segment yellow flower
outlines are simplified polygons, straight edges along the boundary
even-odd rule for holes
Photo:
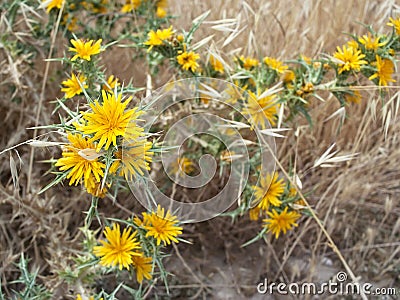
[[[153,47],[154,46],[158,46],[163,44],[163,41],[167,40],[172,37],[173,33],[173,30],[171,25],[169,28],[161,30],[159,28],[157,31],[151,30],[148,34],[148,40],[143,44],[150,46],[148,50],[149,52]]]
[[[85,138],[79,134],[68,134],[68,139],[71,144],[66,145],[62,154],[62,158],[57,159],[55,166],[60,167],[61,172],[62,171],[70,170],[65,178],[70,179],[69,185],[73,184],[77,185],[82,178],[84,178],[84,183],[85,187],[91,186],[95,178],[96,182],[99,182],[104,175],[103,169],[105,168],[105,164],[98,161],[99,154],[95,153],[95,146]]]
[[[195,170],[193,162],[188,158],[186,157],[178,157],[175,162],[172,163],[170,167],[170,172],[177,175],[182,176],[186,174],[190,174],[191,173]]]
[[[259,61],[258,60],[251,57],[244,57],[242,54],[238,59],[238,60],[241,64],[242,67],[248,70],[252,69],[254,67],[258,66]]]
[[[351,47],[349,47],[343,46],[342,50],[338,45],[337,50],[338,51],[334,53],[333,57],[339,60],[340,61],[338,64],[340,68],[339,69],[339,74],[340,74],[344,71],[351,71],[349,70],[359,71],[362,64],[367,64],[367,61],[363,60],[364,56],[366,55],[362,54],[360,50],[357,50]]]
[[[210,59],[210,63],[213,69],[218,72],[222,74],[224,73],[224,67],[222,63],[217,59],[213,56],[211,54]]]
[[[297,200],[294,204],[299,205],[297,206],[302,206],[302,208],[306,208],[307,206],[307,205],[304,201],[303,199],[301,199]]]
[[[295,197],[297,195],[297,191],[295,187],[290,187],[288,196],[291,198]]]
[[[372,37],[371,33],[369,31],[368,33],[368,37],[367,35],[363,35],[360,39],[359,37],[359,42],[364,45],[367,50],[371,50],[375,51],[380,47],[384,46],[387,42],[382,42],[380,43],[379,41],[381,37]]]
[[[270,57],[265,57],[264,59],[264,63],[272,69],[279,73],[284,73],[284,71],[288,69],[288,66],[282,64],[284,63],[280,61]]]
[[[170,210],[165,213],[164,208],[161,208],[158,204],[157,212],[143,213],[143,218],[144,228],[147,230],[146,237],[150,236],[154,237],[157,241],[157,245],[160,245],[161,241],[166,245],[172,242],[178,243],[179,242],[176,237],[180,234],[182,234],[182,227],[177,226],[178,222],[177,217],[170,214]]]
[[[255,207],[250,209],[249,212],[249,217],[251,221],[257,221],[259,218],[261,209],[257,206]]]
[[[268,211],[270,205],[276,206],[280,206],[282,202],[279,198],[283,193],[285,188],[283,181],[283,179],[279,180],[277,173],[270,173],[265,177],[261,177],[260,182],[260,187],[256,186],[252,186],[256,200],[256,201],[260,201],[257,206],[264,211]]]
[[[312,61],[312,58],[311,58],[307,56],[302,54],[301,56],[300,54],[300,58],[307,64],[310,65]]]
[[[398,35],[400,35],[400,17],[396,18],[398,19],[389,18],[390,22],[387,23],[388,26],[394,27],[395,30]]]
[[[47,8],[46,11],[48,13],[54,8],[60,9],[62,6],[65,0],[42,0],[42,5],[40,6]]]
[[[295,78],[295,73],[291,70],[285,70],[282,74],[280,79],[285,83],[289,83],[295,80],[296,76]]]
[[[269,95],[259,99],[260,93],[257,97],[252,91],[248,91],[248,98],[244,108],[243,107],[242,113],[250,117],[251,122],[253,126],[259,125],[265,130],[268,120],[273,127],[275,125],[276,113],[276,102],[274,101],[275,95]]]
[[[129,270],[129,266],[133,264],[133,258],[136,256],[142,256],[143,254],[136,251],[141,249],[140,244],[135,237],[137,233],[135,230],[132,234],[131,231],[132,227],[125,228],[121,235],[119,224],[114,223],[112,229],[107,226],[104,231],[105,236],[107,241],[102,240],[99,242],[103,245],[94,247],[93,252],[96,256],[100,257],[100,264],[104,266],[114,266],[118,265],[121,271],[123,267]]]
[[[286,234],[287,230],[291,230],[293,227],[297,227],[299,225],[295,222],[300,218],[301,215],[295,211],[287,212],[288,207],[284,207],[286,208],[279,214],[274,208],[271,212],[267,212],[269,218],[263,220],[264,222],[263,227],[267,228],[267,232],[272,232],[275,236],[276,240],[279,237],[280,233]]]
[[[156,12],[156,16],[159,18],[163,18],[165,17],[167,13],[165,9],[161,7],[157,7]]]
[[[359,46],[360,45],[356,42],[358,41],[352,40],[351,40],[347,42],[347,46],[353,48],[355,50],[357,50]]]
[[[108,79],[107,78],[107,83],[102,85],[102,88],[103,90],[112,92],[113,91],[115,87],[120,85],[119,80],[116,76],[115,78],[114,75],[110,75]]]
[[[133,97],[129,97],[125,102],[121,102],[122,96],[121,92],[116,98],[115,93],[107,93],[102,90],[102,97],[103,101],[101,105],[98,100],[90,104],[90,106],[93,112],[82,112],[83,117],[88,123],[84,125],[76,124],[75,126],[84,133],[89,135],[94,134],[90,141],[94,141],[99,140],[96,150],[98,152],[103,146],[107,151],[111,143],[117,148],[117,137],[121,136],[127,139],[135,139],[142,135],[143,128],[138,127],[134,121],[143,113],[136,108],[125,110]]]
[[[83,91],[82,86],[85,90],[89,86],[85,84],[86,78],[84,75],[79,75],[79,77],[76,77],[74,73],[71,73],[71,78],[62,82],[62,83],[65,87],[61,88],[61,92],[65,92],[65,98],[69,99],[73,97],[82,93]]]
[[[142,283],[143,279],[145,278],[149,281],[152,277],[151,270],[152,272],[152,258],[150,257],[145,257],[142,253],[142,256],[136,256],[132,257],[132,263],[136,273],[137,282]]]
[[[383,59],[377,55],[376,56],[376,64],[377,72],[371,76],[370,75],[369,80],[372,80],[376,78],[379,78],[379,86],[386,86],[388,85],[388,81],[391,82],[397,82],[391,77],[394,71],[394,65],[392,61],[388,59]]]
[[[177,56],[177,62],[181,65],[184,70],[189,70],[189,69],[193,72],[195,72],[199,66],[197,62],[197,61],[200,57],[200,55],[192,51],[188,52],[187,53],[186,51],[181,54]]]
[[[313,63],[313,68],[315,69],[319,69],[321,66],[322,65],[321,62],[317,62],[319,61]]]
[[[310,82],[306,82],[302,88],[303,92],[308,93],[312,92],[314,88],[314,85]]]
[[[347,102],[351,102],[357,104],[359,104],[362,98],[361,94],[359,90],[354,90],[350,89],[350,91],[344,95],[345,99]]]
[[[88,180],[88,183],[86,187],[87,192],[92,195],[99,198],[103,198],[106,196],[107,188],[104,186],[102,189],[102,184],[101,179],[98,183],[93,176],[90,176]]]
[[[98,54],[102,51],[101,49],[101,45],[102,39],[97,40],[93,45],[94,40],[89,40],[91,41],[85,42],[80,39],[76,40],[72,39],[70,40],[71,44],[75,47],[69,47],[69,51],[77,53],[72,57],[71,61],[75,61],[78,57],[79,58],[89,61],[91,60],[91,56],[94,55]]]
[[[128,13],[134,10],[140,6],[141,2],[141,0],[126,0],[126,4],[122,7],[121,12],[124,13]]]
[[[155,152],[149,151],[152,147],[152,142],[149,142],[145,139],[140,139],[128,145],[124,145],[123,150],[119,150],[116,154],[118,159],[112,163],[109,171],[111,174],[116,173],[120,165],[122,164],[119,174],[119,176],[125,176],[126,180],[130,181],[134,175],[135,178],[137,174],[144,175],[143,170],[150,170],[150,165],[148,164],[152,161],[152,157]]]
[[[143,222],[138,216],[134,216],[132,220],[132,221],[135,225],[139,227],[143,227],[144,226]]]
[[[166,10],[167,4],[167,0],[159,0],[156,4],[156,16],[159,18],[163,18],[165,17],[167,13]]]

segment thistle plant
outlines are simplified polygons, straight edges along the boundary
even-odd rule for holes
[[[334,246],[313,206],[306,199],[313,191],[303,191],[302,182],[296,169],[296,160],[291,158],[282,166],[274,139],[286,139],[285,132],[291,130],[297,134],[305,126],[322,126],[313,120],[311,110],[318,104],[336,100],[340,108],[330,117],[342,116],[338,130],[345,127],[348,107],[362,103],[364,90],[374,88],[384,103],[396,81],[396,65],[400,49],[400,18],[390,18],[385,29],[377,31],[367,25],[362,35],[349,34],[347,42],[334,50],[311,58],[299,53],[290,58],[272,57],[268,52],[250,56],[243,50],[224,55],[224,44],[213,43],[212,36],[196,42],[196,34],[200,27],[205,27],[209,13],[201,14],[186,30],[173,25],[174,18],[164,0],[128,0],[124,1],[92,0],[46,0],[39,3],[8,1],[0,5],[6,12],[9,27],[19,23],[28,6],[36,8],[27,18],[30,35],[38,42],[29,41],[10,31],[0,33],[1,48],[12,63],[20,57],[22,64],[31,65],[37,54],[48,58],[46,64],[57,66],[59,72],[51,78],[57,82],[58,97],[52,99],[54,125],[44,124],[29,129],[48,131],[55,140],[50,142],[35,135],[27,143],[33,146],[54,146],[57,156],[47,160],[52,178],[40,191],[41,196],[56,186],[82,190],[82,196],[90,199],[88,209],[80,215],[80,248],[64,263],[68,266],[55,272],[74,293],[69,298],[111,300],[122,294],[138,300],[153,296],[154,288],[161,282],[168,294],[173,274],[169,273],[166,259],[172,255],[171,246],[184,241],[185,225],[216,217],[231,217],[233,224],[246,218],[258,226],[258,233],[241,246],[245,247],[262,239],[270,241],[295,234],[309,218],[314,219]],[[130,56],[134,62],[141,60],[147,80],[146,88],[124,81],[104,67],[103,58],[118,48],[133,48],[134,54]],[[38,272],[28,271],[28,262],[22,254],[18,268],[22,276],[14,282],[19,288],[12,295],[22,299],[51,299],[52,290],[37,282]],[[125,218],[100,212],[110,198],[115,206],[130,191],[146,210],[138,213],[125,209]],[[337,157],[332,145],[304,174],[314,168],[327,167],[355,158],[356,153]],[[170,80],[160,89],[154,90],[152,84],[162,70],[167,70]],[[13,101],[23,85],[15,85],[11,85]],[[55,47],[59,55],[58,59],[51,56]],[[215,199],[229,199],[223,205]],[[213,187],[210,191],[205,187],[210,181]],[[191,193],[194,188],[200,188],[200,193]],[[63,41],[55,44],[58,35]],[[203,199],[204,194],[211,195],[209,199]]]

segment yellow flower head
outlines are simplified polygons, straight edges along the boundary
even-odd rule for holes
[[[200,55],[192,51],[188,52],[187,53],[186,51],[181,54],[177,56],[177,62],[183,67],[181,68],[185,70],[189,70],[189,69],[193,72],[195,72],[199,66],[197,62],[197,61],[200,57]]]
[[[282,74],[284,71],[288,69],[288,66],[282,64],[284,63],[280,61],[270,57],[265,57],[264,59],[264,63],[272,69],[276,71],[277,72]]]
[[[42,0],[42,2],[41,7],[45,7],[46,8],[46,12],[49,13],[53,8],[60,9],[62,6],[65,0]]]
[[[173,34],[173,30],[171,25],[169,28],[161,30],[159,28],[157,31],[151,30],[148,34],[148,40],[143,44],[150,46],[148,50],[149,52],[153,47],[154,46],[158,46],[163,44],[163,41],[167,40],[171,38]]]
[[[163,8],[161,7],[157,7],[156,12],[156,16],[159,18],[163,18],[167,15],[167,11]]]
[[[107,91],[112,92],[116,86],[120,86],[119,79],[113,75],[110,75],[108,79],[107,80],[107,84],[103,84],[102,87],[103,90]]]
[[[308,56],[301,54],[300,57],[306,64],[310,65],[312,62],[312,58]]]
[[[347,42],[347,46],[353,48],[355,50],[357,50],[359,46],[360,45],[356,42],[358,41],[352,40],[351,40]]]
[[[359,37],[359,42],[364,45],[367,50],[370,50],[377,51],[379,47],[385,46],[384,45],[388,42],[379,42],[379,41],[381,37],[373,37],[369,31],[368,34],[369,35],[363,35],[360,39]]]
[[[291,188],[290,186],[288,197],[292,198],[296,196],[297,195],[297,191],[296,188],[292,186]]]
[[[285,185],[282,178],[280,181],[277,173],[270,173],[265,177],[261,177],[260,182],[260,186],[252,186],[256,200],[260,202],[256,206],[265,211],[268,211],[270,205],[277,206],[281,205],[282,201],[278,198],[284,193]]]
[[[55,166],[60,167],[61,171],[69,170],[66,178],[70,180],[69,185],[73,184],[77,185],[82,178],[84,178],[84,184],[86,188],[92,186],[94,181],[99,183],[104,174],[105,164],[98,161],[99,154],[95,152],[95,146],[85,138],[79,134],[69,134],[68,137],[70,144],[66,145],[62,154],[62,158],[57,159]]]
[[[171,166],[170,167],[170,172],[173,174],[180,175],[178,176],[183,176],[186,174],[190,174],[195,170],[194,165],[194,164],[189,158],[185,157],[179,157],[175,160],[177,161],[172,162]]]
[[[97,40],[94,44],[94,40],[89,40],[91,41],[85,42],[80,39],[76,40],[72,39],[70,40],[71,44],[75,47],[69,47],[69,51],[77,53],[72,57],[71,61],[75,61],[78,57],[79,58],[89,61],[91,60],[91,56],[94,55],[98,54],[102,51],[101,49],[101,45],[102,39]]]
[[[272,126],[276,124],[275,123],[276,116],[275,115],[277,112],[275,99],[275,95],[269,95],[259,99],[260,93],[257,97],[252,91],[248,91],[248,98],[244,108],[243,107],[242,113],[250,118],[250,120],[253,126],[260,125],[264,130],[269,121]]]
[[[264,222],[263,227],[267,228],[267,232],[272,232],[275,236],[276,240],[279,237],[280,233],[286,234],[287,230],[291,230],[293,227],[297,227],[299,225],[295,222],[300,218],[301,215],[295,211],[287,212],[288,207],[284,207],[286,208],[279,214],[274,208],[271,212],[267,212],[269,218],[263,220]]]
[[[79,75],[79,77],[76,77],[74,73],[71,73],[71,78],[62,82],[62,83],[65,87],[61,88],[61,92],[65,92],[65,98],[69,99],[73,97],[82,93],[83,91],[82,87],[86,89],[89,86],[85,83],[86,79],[87,78],[83,75]]]
[[[178,222],[177,217],[170,214],[170,211],[165,212],[164,208],[161,208],[158,204],[157,212],[143,213],[143,220],[144,228],[147,230],[146,237],[150,236],[154,237],[157,241],[158,246],[162,241],[166,245],[172,242],[178,243],[177,236],[182,233],[183,228],[178,226]]]
[[[100,257],[100,264],[104,266],[114,266],[118,265],[121,271],[123,267],[129,270],[129,266],[133,264],[133,258],[136,256],[142,256],[143,254],[137,251],[141,249],[140,244],[136,239],[137,232],[135,231],[131,234],[131,227],[125,228],[121,234],[120,228],[119,224],[114,223],[112,229],[107,226],[104,231],[105,236],[107,241],[102,240],[99,242],[103,245],[94,247],[93,252],[96,256]]]
[[[349,71],[352,70],[356,71],[360,71],[360,69],[361,65],[366,64],[368,62],[362,59],[366,56],[362,54],[360,50],[357,50],[351,47],[343,46],[343,50],[339,47],[337,47],[337,52],[334,53],[333,57],[339,60],[338,67],[339,65],[339,74],[340,74],[345,71]]]
[[[400,17],[396,18],[398,19],[389,18],[390,22],[387,23],[388,26],[394,27],[395,30],[398,35],[400,35]]]
[[[122,95],[120,92],[116,97],[114,93],[107,93],[102,90],[102,104],[97,100],[93,103],[89,104],[93,112],[83,112],[82,114],[87,123],[83,125],[77,124],[75,126],[84,133],[89,135],[94,134],[90,141],[94,141],[99,140],[96,151],[100,151],[103,146],[107,151],[111,143],[117,148],[117,137],[121,136],[127,139],[135,139],[142,135],[143,128],[138,127],[134,121],[143,113],[136,108],[126,110],[127,105],[131,102],[132,97],[130,97],[124,102],[122,102]]]
[[[222,74],[224,73],[224,67],[222,63],[217,59],[213,56],[211,54],[210,59],[210,63],[213,69],[218,72]]]
[[[152,278],[152,273],[151,275],[152,269],[152,258],[150,257],[145,257],[142,253],[142,256],[133,256],[132,259],[132,263],[136,273],[137,282],[142,283],[142,282],[145,277],[148,281]]]
[[[250,209],[249,212],[249,217],[251,221],[257,221],[259,218],[261,210],[258,206],[255,207]]]
[[[388,59],[383,59],[377,55],[376,56],[376,64],[377,72],[371,76],[370,75],[369,80],[372,80],[376,78],[379,78],[379,86],[387,86],[389,81],[390,82],[396,82],[393,78],[392,80],[392,75],[394,72],[394,65],[392,61]]]
[[[242,67],[248,70],[252,69],[254,67],[258,66],[259,62],[258,60],[251,57],[245,57],[242,55],[236,60],[239,61],[241,63]]]
[[[92,195],[99,198],[104,198],[106,195],[107,191],[107,187],[105,185],[102,189],[102,182],[97,182],[93,176],[90,176],[88,180],[88,183],[86,187],[87,192]]]
[[[280,78],[284,83],[289,83],[294,81],[296,77],[295,73],[291,70],[285,70],[282,74]]]
[[[126,0],[125,5],[122,7],[121,12],[124,13],[128,13],[134,10],[140,6],[141,2],[141,0]]]
[[[117,152],[117,160],[113,162],[109,170],[111,174],[116,173],[119,167],[121,166],[119,176],[124,176],[128,182],[139,173],[142,177],[144,174],[143,170],[150,170],[150,163],[154,154],[155,153],[149,150],[152,148],[152,143],[143,138],[136,141],[128,145],[124,145],[124,149]]]

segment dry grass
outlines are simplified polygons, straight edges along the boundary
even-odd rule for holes
[[[345,124],[338,130],[339,118],[324,121],[340,107],[328,98],[324,104],[317,100],[312,111],[315,127],[302,126],[297,137],[291,131],[286,139],[279,141],[278,156],[280,162],[286,169],[290,160],[296,159],[296,168],[305,192],[314,191],[307,198],[354,273],[364,281],[383,287],[400,287],[400,208],[398,203],[400,194],[400,145],[397,112],[400,101],[399,90],[390,92],[394,98],[383,106],[375,91],[364,91],[362,105],[349,107]],[[255,285],[265,277],[273,281],[290,282],[300,280],[325,281],[344,268],[314,220],[304,219],[298,229],[278,241],[271,238],[244,248],[239,247],[258,232],[260,225],[244,217],[232,225],[229,218],[219,218],[185,227],[184,235],[193,245],[179,244],[166,266],[175,276],[171,281],[171,298],[257,299]],[[55,272],[68,266],[70,257],[79,251],[81,235],[78,228],[83,225],[83,212],[89,208],[89,197],[79,190],[60,186],[38,196],[37,191],[51,180],[51,175],[45,175],[48,165],[39,161],[58,156],[57,149],[40,149],[35,152],[35,162],[32,174],[28,173],[30,147],[24,146],[2,155],[0,163],[0,273],[4,291],[7,295],[16,286],[9,283],[18,276],[15,265],[22,250],[32,258],[32,268],[40,268],[40,277],[45,285],[54,289],[61,300],[69,294]],[[194,17],[209,9],[211,13],[207,20],[230,18],[241,19],[237,29],[245,28],[228,46],[219,48],[230,33],[218,31],[213,32],[215,45],[227,60],[235,53],[261,56],[268,55],[286,59],[294,58],[300,53],[315,57],[325,50],[328,54],[347,39],[343,32],[364,33],[364,28],[355,21],[371,24],[376,28],[383,28],[388,17],[395,13],[394,1],[297,1],[281,1],[171,1],[169,7],[178,17],[175,27],[187,29]],[[32,131],[27,131],[35,122],[34,110],[39,102],[41,76],[33,70],[19,69],[17,61],[10,63],[16,69],[2,72],[0,81],[4,82],[12,77],[20,86],[21,103],[14,103],[3,97],[0,101],[1,121],[0,150],[32,138]],[[343,153],[359,153],[356,159],[333,168],[312,168],[315,161],[334,142]],[[125,80],[134,78],[135,84],[145,86],[145,77],[138,64],[127,64],[124,70],[116,68],[120,60],[112,55],[104,60],[111,72]],[[141,209],[128,195],[121,195],[116,205],[106,199],[100,206],[100,211],[121,218]],[[40,124],[51,124],[50,114],[52,109],[48,102],[57,95],[58,89],[50,85],[46,89],[45,103],[39,117]],[[166,68],[160,77],[152,80],[156,87],[165,83],[171,76]],[[209,23],[200,29],[197,40],[210,35]],[[153,291],[168,298],[161,284]],[[27,176],[31,176],[31,191],[26,190]],[[129,60],[129,54],[122,50],[125,60]],[[10,152],[15,164],[10,165]],[[1,62],[8,57],[0,57]]]

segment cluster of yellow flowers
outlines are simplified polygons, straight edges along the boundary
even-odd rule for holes
[[[176,35],[171,25],[169,28],[161,30],[161,29],[155,30],[157,31],[151,30],[148,34],[148,39],[142,44],[149,47],[147,51],[151,51],[154,46],[156,51],[165,52],[165,49],[170,49],[174,51],[169,54],[170,58],[174,58],[176,63],[185,71],[191,71],[192,75],[198,70],[199,66],[197,62],[200,58],[199,54],[193,51],[187,51],[187,44],[184,39],[184,35]]]
[[[66,109],[72,120],[60,124],[67,134],[68,142],[63,147],[62,156],[54,163],[61,173],[60,179],[67,178],[70,186],[82,183],[88,193],[92,195],[92,207],[98,198],[104,198],[117,179],[130,181],[138,177],[144,177],[144,171],[149,170],[156,147],[148,138],[139,124],[140,118],[145,112],[137,106],[131,107],[132,97],[123,98],[124,88],[113,75],[106,78],[97,66],[98,62],[97,56],[106,49],[102,46],[102,40],[89,40],[73,39],[69,50],[74,55],[63,60],[79,72],[72,72],[71,78],[63,81],[61,91],[65,93],[64,97],[59,102],[68,100],[72,101],[79,96],[87,100],[86,110],[78,112],[72,112]],[[178,237],[182,232],[183,228],[179,226],[179,222],[176,216],[158,206],[156,211],[142,213],[142,220],[137,216],[127,221],[119,220],[128,226],[121,231],[120,224],[116,223],[105,227],[104,232],[105,240],[100,240],[101,245],[95,245],[91,248],[96,259],[104,267],[118,267],[119,272],[125,269],[136,274],[137,283],[142,284],[144,280],[152,281],[155,268],[163,269],[161,248],[172,243],[179,243]],[[191,163],[182,161],[179,167],[184,164],[187,171]],[[85,228],[89,228],[91,221],[87,221]],[[78,294],[76,298],[81,300],[82,296]],[[93,101],[92,96],[98,96]],[[56,178],[55,183],[60,182]]]
[[[256,206],[249,210],[250,219],[254,221],[258,220],[261,215],[267,215],[268,217],[263,220],[264,224],[263,227],[267,229],[267,232],[272,232],[277,239],[282,231],[284,235],[289,230],[298,226],[297,221],[301,216],[300,211],[298,207],[301,207],[301,201],[297,195],[296,189],[288,184],[284,183],[283,179],[279,179],[278,173],[272,173],[260,178],[259,186],[252,186],[254,193]],[[297,208],[293,207],[297,204]]]
[[[92,19],[99,23],[94,27],[90,29],[96,31],[97,27],[105,27],[97,25],[105,25],[101,19],[107,16],[115,19],[111,22],[115,22],[125,14],[131,14],[133,13],[146,16],[153,15],[157,18],[162,19],[167,17],[167,0],[159,0],[155,1],[145,0],[126,0],[124,4],[118,2],[106,0],[84,0],[80,1],[54,0],[42,0],[41,7],[46,9],[47,14],[58,13],[63,8],[61,25],[65,27],[69,32],[74,33],[80,31],[85,34],[91,32],[87,30],[90,26],[84,21],[91,16],[97,16]]]
[[[359,74],[363,74],[367,78],[382,87],[386,86],[391,82],[396,82],[393,78],[395,54],[399,49],[399,37],[398,33],[399,19],[390,19],[389,25],[395,29],[392,35],[380,35],[371,31],[360,37],[354,36],[354,40],[337,49],[330,59],[324,58],[314,59],[301,55],[299,59],[288,65],[279,60],[272,57],[264,57],[262,62],[256,58],[242,55],[235,58],[234,63],[233,74],[240,73],[240,79],[234,82],[237,86],[247,91],[246,95],[232,99],[243,106],[242,113],[249,117],[254,126],[261,126],[264,130],[268,122],[274,127],[277,117],[277,111],[280,105],[285,104],[289,109],[289,115],[286,116],[286,120],[291,120],[295,114],[301,113],[311,122],[308,112],[309,103],[313,96],[318,98],[318,90],[328,88],[339,100],[343,106],[350,102],[359,103],[361,96],[360,92],[354,86],[359,79]],[[225,63],[210,54],[208,63],[203,63],[200,59],[200,54],[189,50],[191,38],[186,34],[177,34],[172,27],[165,29],[149,30],[148,39],[143,43],[148,52],[155,51],[168,59],[183,72],[188,71],[195,76],[204,76],[229,79],[231,75],[225,74]],[[268,89],[281,82],[284,88],[278,93],[269,93]],[[326,82],[329,77],[330,81]]]
[[[206,61],[202,60],[200,54],[191,49],[191,43],[194,27],[187,33],[177,33],[171,26],[166,29],[152,29],[147,34],[147,39],[142,44],[149,54],[156,53],[171,62],[179,71],[181,76],[205,76],[229,80],[237,74],[234,83],[239,89],[224,91],[231,96],[229,103],[239,105],[241,113],[253,127],[268,128],[277,124],[278,112],[284,104],[283,123],[292,121],[297,114],[303,114],[311,124],[311,118],[308,112],[311,99],[319,99],[318,90],[329,90],[340,102],[342,106],[360,102],[362,95],[355,85],[359,85],[362,75],[382,88],[381,92],[385,92],[384,87],[395,81],[393,77],[396,57],[400,49],[400,18],[390,18],[389,26],[393,27],[392,34],[379,34],[369,29],[366,35],[358,36],[354,35],[352,40],[337,49],[335,53],[318,58],[310,58],[304,55],[287,63],[269,56],[259,59],[255,57],[241,55],[233,58],[233,66],[229,66],[222,58],[209,54]],[[277,237],[294,226],[301,215],[301,209],[296,209],[281,200],[290,197],[294,204],[294,195],[289,195],[289,186],[278,180],[278,174],[271,174],[260,180],[260,186],[251,187],[260,203],[249,212],[253,219],[263,213],[269,217],[264,220],[264,227]],[[202,103],[209,106],[208,99],[200,99]],[[271,87],[282,86],[276,92]],[[152,60],[154,56],[148,54],[148,59]],[[248,210],[251,204],[244,209]]]
[[[128,108],[132,98],[122,99],[123,92],[116,89],[119,85],[118,80],[112,74],[104,84],[100,86],[102,97],[89,103],[89,110],[80,113],[81,117],[73,121],[74,128],[68,134],[69,143],[65,145],[62,155],[55,164],[65,175],[71,185],[76,185],[83,181],[86,190],[91,194],[97,197],[104,197],[107,190],[112,180],[104,177],[107,173],[109,178],[115,175],[122,176],[129,180],[138,175],[144,176],[143,170],[149,170],[153,154],[151,150],[153,143],[147,140],[143,132],[143,128],[138,125],[138,118],[144,113],[138,107]],[[69,61],[74,62],[78,61],[79,68],[84,69],[86,63],[94,65],[92,57],[100,53],[102,40],[95,41],[71,40],[73,46],[68,49],[76,54]],[[73,72],[71,78],[62,83],[65,87],[60,90],[66,93],[64,98],[69,99],[80,94],[89,87],[86,81],[86,74],[75,75]],[[125,143],[122,148],[123,138]]]
[[[94,247],[93,253],[100,258],[100,264],[107,267],[111,267],[118,266],[119,270],[125,269],[129,270],[132,265],[136,273],[137,282],[142,283],[143,279],[151,280],[155,262],[152,258],[159,256],[158,249],[162,241],[164,245],[169,245],[172,241],[178,243],[177,235],[182,234],[182,227],[178,226],[178,219],[169,212],[158,206],[157,211],[149,213],[143,212],[143,220],[137,217],[134,218],[129,227],[125,228],[121,234],[120,225],[116,223],[113,224],[112,228],[107,226],[104,231],[106,239],[100,241],[102,245]],[[147,247],[149,242],[155,242],[157,246],[156,248]],[[136,228],[133,232],[131,228]]]

